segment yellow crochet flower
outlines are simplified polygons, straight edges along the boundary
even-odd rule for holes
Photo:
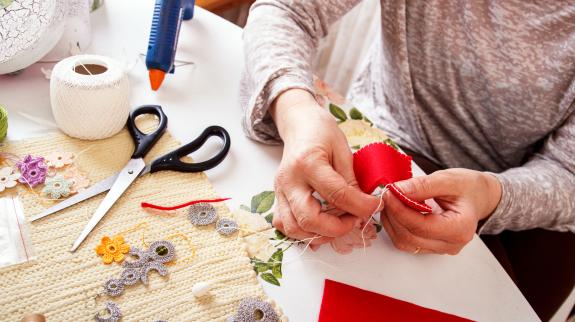
[[[100,244],[95,248],[96,253],[100,256],[102,256],[102,259],[105,264],[109,264],[114,261],[118,263],[124,261],[125,255],[130,251],[130,246],[125,243],[123,236],[119,235],[115,235],[113,239],[107,236],[103,237]]]

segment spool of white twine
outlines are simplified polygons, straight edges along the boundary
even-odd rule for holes
[[[61,130],[70,136],[82,139],[95,140],[109,137],[120,131],[126,123],[130,109],[129,97],[130,93],[129,81],[124,69],[119,63],[108,57],[93,55],[78,55],[64,59],[55,65],[50,79],[50,96],[52,109],[56,122]]]

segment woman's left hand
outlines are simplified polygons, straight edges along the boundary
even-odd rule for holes
[[[389,191],[384,194],[384,209],[381,213],[382,224],[396,247],[401,250],[413,253],[432,253],[456,255],[465,245],[472,240],[479,221],[486,218],[495,210],[501,198],[501,184],[495,176],[482,172],[464,169],[449,169],[435,172],[429,175],[409,179],[395,184],[407,196],[415,200],[433,199],[442,208],[434,207],[432,214],[422,214],[406,206]]]

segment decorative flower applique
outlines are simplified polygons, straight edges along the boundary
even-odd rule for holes
[[[54,152],[46,156],[46,162],[49,167],[57,168],[61,168],[74,162],[75,156],[73,153],[69,152]]]
[[[80,171],[75,167],[69,167],[63,174],[65,178],[71,182],[70,193],[74,194],[82,191],[89,187],[90,181],[84,173]]]
[[[27,184],[34,187],[40,184],[44,183],[48,167],[45,163],[43,157],[34,157],[28,154],[24,159],[20,161],[16,164],[21,174],[19,182]]]
[[[61,175],[56,175],[50,178],[46,178],[44,188],[42,189],[42,193],[47,196],[53,199],[59,199],[65,197],[69,197],[70,193],[71,182],[67,180]]]
[[[7,188],[11,188],[17,185],[17,181],[20,177],[20,174],[10,167],[5,167],[0,169],[0,192],[4,191]]]
[[[96,253],[100,256],[102,256],[102,259],[105,264],[110,264],[115,261],[119,263],[124,260],[125,256],[130,250],[130,245],[126,244],[124,238],[120,235],[116,235],[113,239],[107,236],[103,237],[100,244],[95,248]]]

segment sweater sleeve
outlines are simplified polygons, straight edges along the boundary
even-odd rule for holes
[[[307,90],[313,93],[313,78],[311,62],[315,54],[318,41],[327,34],[330,25],[336,21],[357,4],[361,0],[264,0],[255,2],[251,8],[249,18],[243,34],[245,61],[245,69],[241,85],[240,99],[243,110],[243,126],[246,133],[250,138],[269,144],[278,144],[280,140],[277,130],[267,110],[278,95],[289,89],[297,88]]]
[[[497,208],[480,229],[479,233],[496,234],[504,230],[525,230],[535,228],[575,232],[575,112],[572,112],[558,129],[549,135],[541,151],[529,160],[525,165],[496,174],[500,181],[503,189],[502,198]]]

